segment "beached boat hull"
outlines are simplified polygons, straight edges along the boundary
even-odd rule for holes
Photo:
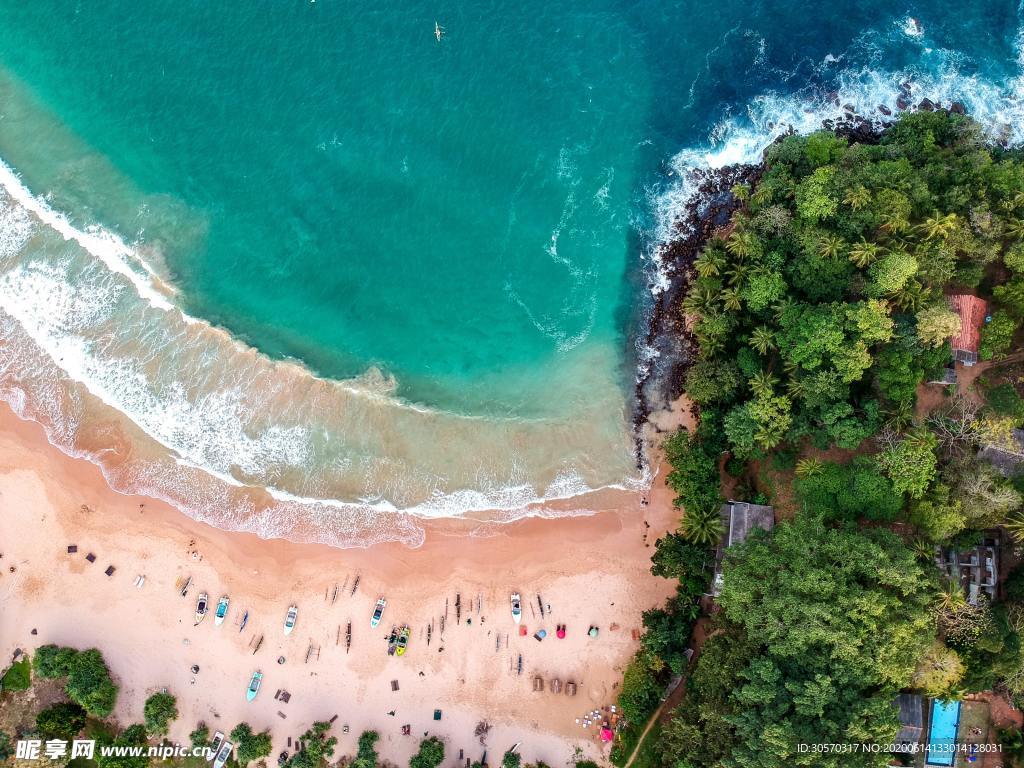
[[[248,702],[252,702],[256,697],[262,684],[262,673],[258,671],[254,673],[246,693],[246,698]]]
[[[229,598],[223,597],[219,602],[215,614],[215,625],[220,626],[224,621],[228,612],[229,602]]]
[[[293,606],[289,608],[289,609],[284,626],[284,632],[285,636],[290,635],[295,625],[297,618],[297,607]]]

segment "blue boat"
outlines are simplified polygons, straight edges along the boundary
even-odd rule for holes
[[[246,698],[248,702],[252,702],[255,698],[260,688],[262,680],[262,673],[257,670],[254,673],[246,693]]]

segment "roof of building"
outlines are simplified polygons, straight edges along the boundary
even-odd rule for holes
[[[904,693],[898,696],[894,703],[898,711],[901,728],[896,738],[896,743],[915,743],[920,741],[923,729],[923,702],[922,697],[914,694]]]
[[[752,529],[756,527],[768,531],[772,530],[774,523],[774,507],[743,502],[730,501],[722,506],[723,521],[726,525],[726,535],[723,546],[730,546],[743,542],[747,537]]]
[[[979,297],[967,294],[949,295],[949,303],[953,310],[961,317],[961,331],[951,340],[953,351],[959,350],[977,353],[980,340],[980,330],[987,314],[987,303]]]
[[[1002,474],[1008,477],[1018,474],[1024,461],[1024,430],[1012,429],[1012,443],[1004,445],[987,445],[978,452],[978,458],[989,462]]]

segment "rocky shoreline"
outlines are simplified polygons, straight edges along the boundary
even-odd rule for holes
[[[695,341],[685,322],[681,304],[688,290],[693,272],[693,264],[711,238],[729,224],[732,214],[742,204],[730,191],[737,184],[755,185],[763,170],[763,165],[738,164],[717,169],[699,169],[691,171],[696,190],[675,222],[676,239],[656,245],[655,253],[666,287],[656,292],[637,345],[643,350],[636,380],[633,422],[635,450],[639,469],[644,464],[644,429],[657,429],[651,418],[653,414],[666,409],[682,395],[686,374],[694,357]],[[841,119],[824,119],[821,126],[855,143],[878,144],[884,132],[905,111],[944,111],[956,114],[966,114],[964,104],[954,101],[947,108],[925,97],[915,104],[910,101],[911,85],[903,82],[894,110],[883,104],[875,108],[876,115],[869,119],[857,113],[852,105],[844,105]],[[837,94],[829,94],[836,106],[840,106]]]

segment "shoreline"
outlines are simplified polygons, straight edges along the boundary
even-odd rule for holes
[[[446,737],[450,756],[462,749],[475,760],[481,747],[471,733],[480,719],[493,724],[487,747],[493,753],[522,740],[524,760],[565,761],[577,745],[590,757],[601,758],[596,732],[581,729],[574,720],[587,710],[614,704],[622,670],[637,646],[632,630],[641,628],[640,614],[673,594],[673,584],[648,573],[654,539],[675,527],[678,518],[668,489],[656,481],[645,505],[638,492],[611,500],[588,517],[531,518],[498,526],[486,536],[470,536],[461,521],[430,521],[426,542],[417,550],[392,541],[357,550],[261,539],[252,534],[223,531],[195,521],[162,502],[111,491],[97,465],[65,455],[47,441],[39,423],[21,420],[5,404],[0,410],[0,501],[6,510],[0,522],[0,592],[8,619],[0,633],[0,654],[55,643],[100,648],[122,688],[115,715],[122,724],[139,721],[144,696],[165,685],[178,697],[181,716],[172,727],[170,738],[183,742],[198,720],[225,732],[244,719],[256,729],[271,728],[276,754],[314,720],[339,715],[338,755],[354,753],[356,737],[367,727],[381,731],[381,757],[399,762],[409,758],[424,731]],[[211,620],[193,628],[194,599],[200,590],[233,597],[227,622],[216,629]],[[411,624],[410,653],[400,659],[386,657],[383,639],[388,622]],[[577,697],[531,692],[533,675],[579,682]],[[483,602],[471,625],[454,625],[455,594]],[[526,637],[516,636],[506,602],[513,589],[523,593]],[[264,671],[264,688],[256,702],[246,706],[242,693],[254,668]],[[378,630],[369,630],[371,605],[381,593],[388,598],[388,609]],[[300,606],[297,630],[285,639],[280,625],[290,602]],[[327,593],[359,574],[361,584],[354,596],[341,594],[332,606]],[[175,581],[190,574],[194,585],[187,599],[178,596]],[[337,640],[349,620],[354,628],[351,654]],[[553,612],[543,619],[533,614],[538,594]],[[443,640],[438,631],[447,598],[451,609]],[[555,622],[569,625],[565,641],[552,637]],[[266,639],[254,657],[246,643],[260,634]],[[522,676],[508,668],[520,652],[525,659]],[[252,612],[245,633],[236,626],[244,609]],[[274,689],[291,692],[289,704],[273,700]],[[529,636],[542,627],[550,634],[541,644]],[[310,647],[319,647],[319,660],[302,661]],[[585,637],[590,623],[602,627],[597,639]],[[434,639],[428,648],[423,629],[432,622]],[[131,586],[137,574],[147,576],[142,590]],[[189,667],[195,662],[202,668],[193,685]],[[399,735],[403,724],[411,724],[413,738]],[[445,712],[441,722],[431,720],[435,707]],[[96,563],[86,563],[86,552],[96,553]]]

